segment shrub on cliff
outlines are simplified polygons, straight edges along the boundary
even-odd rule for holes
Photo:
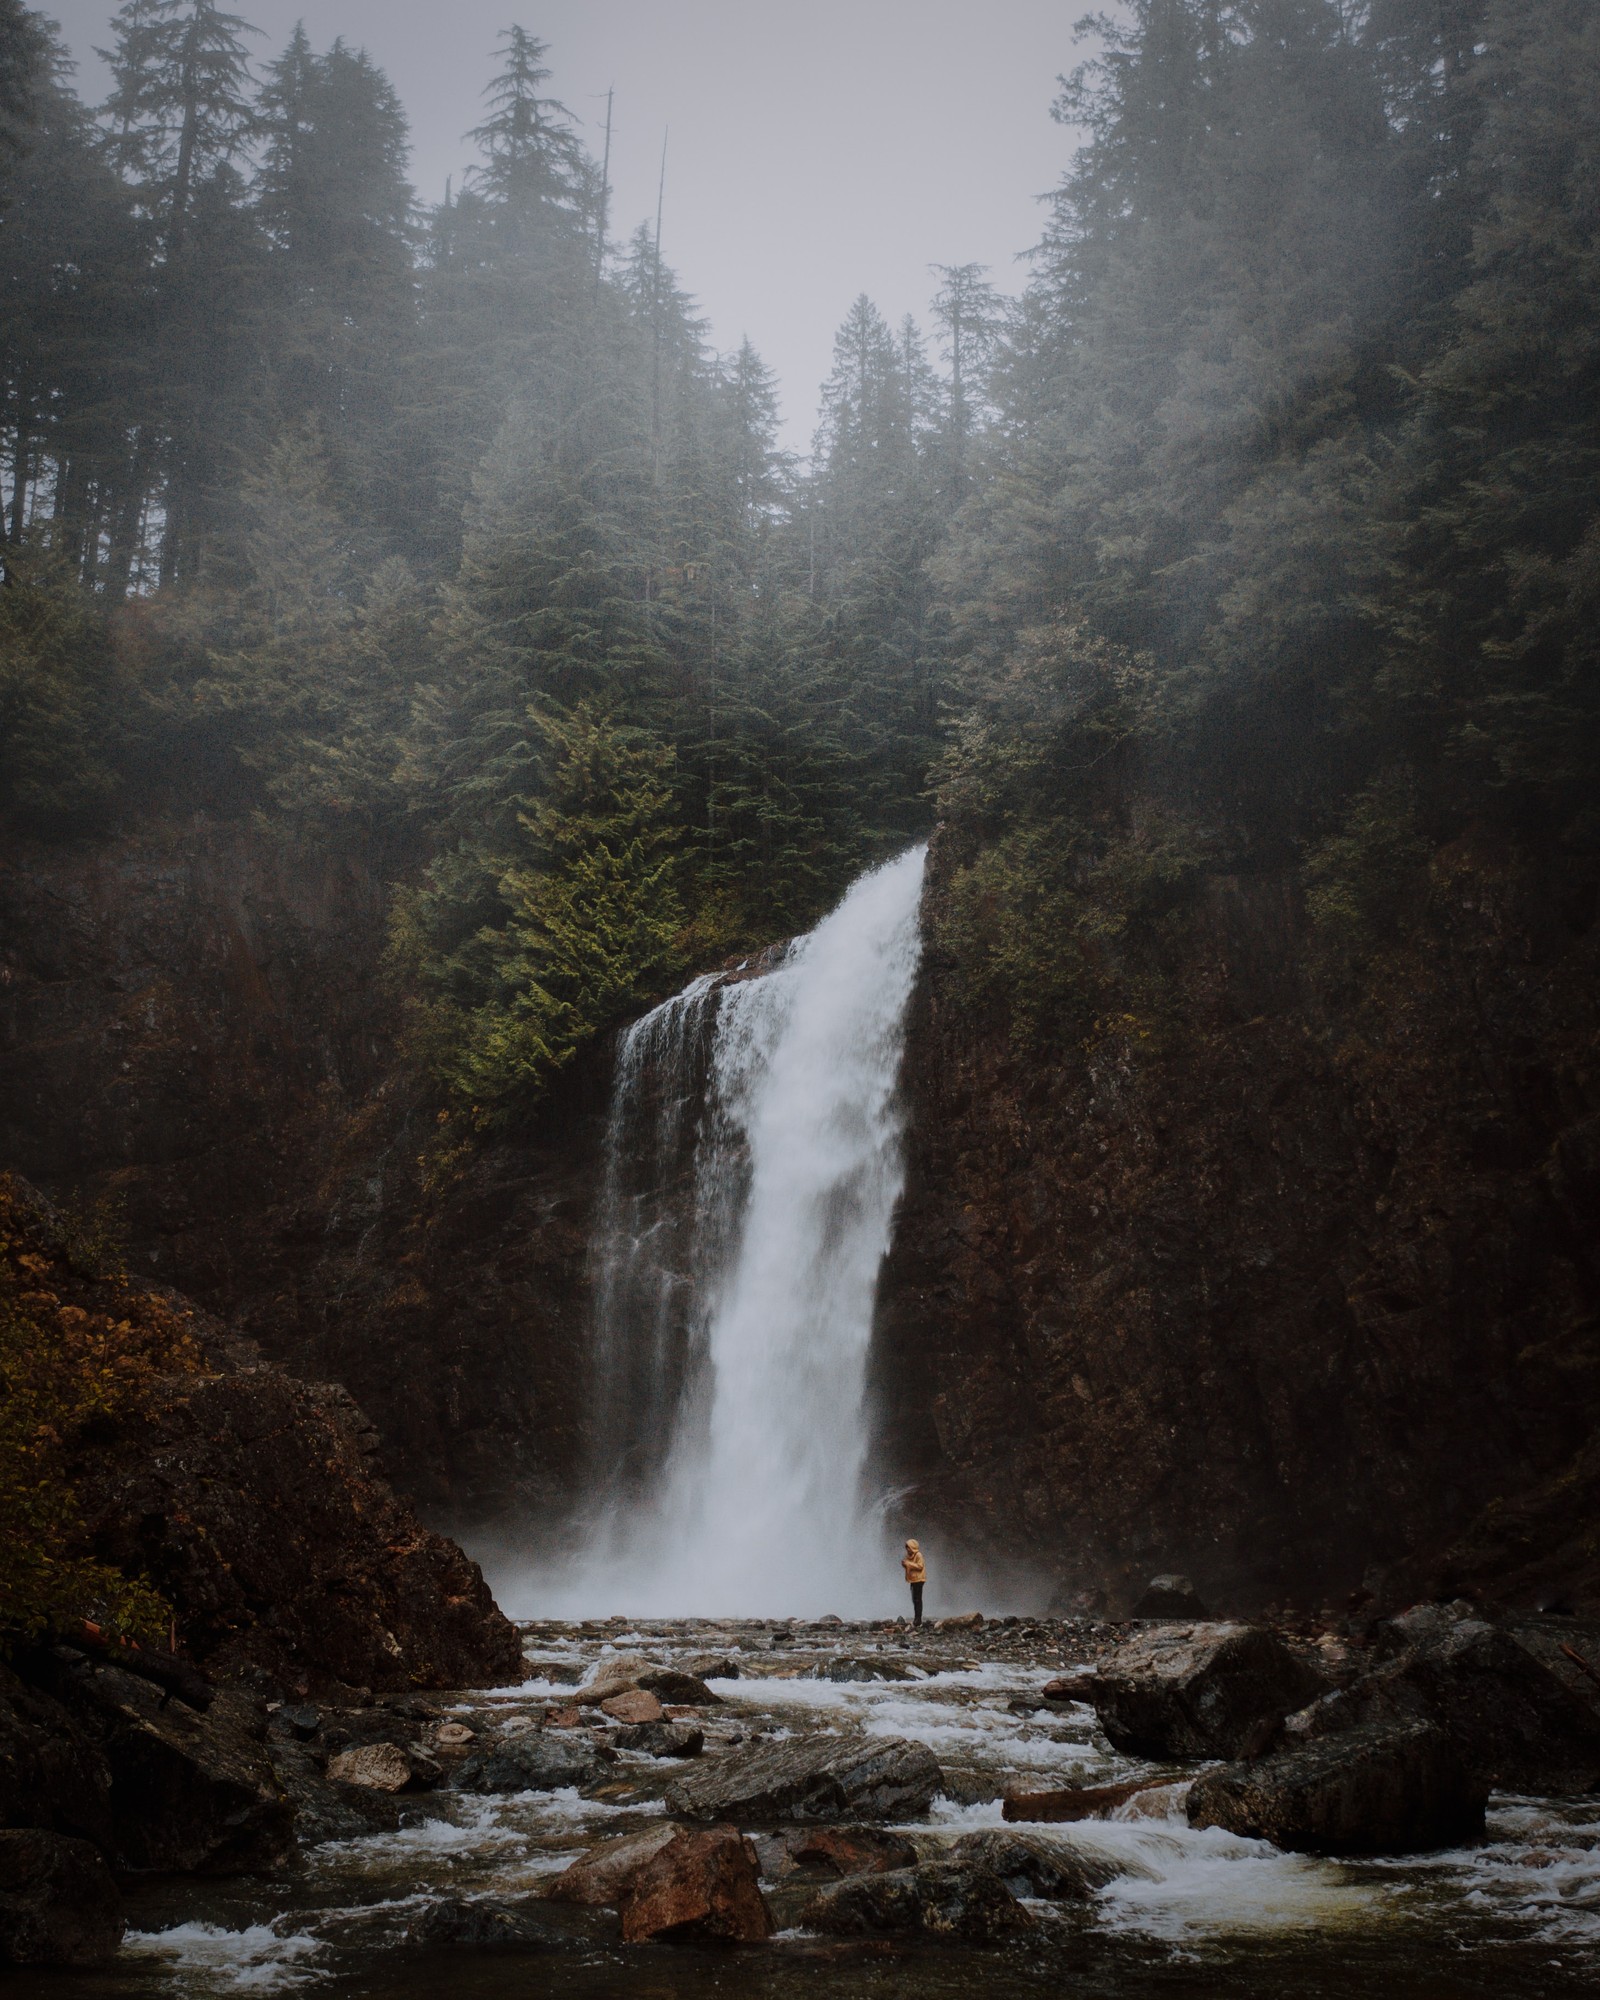
[[[398,898],[390,958],[396,976],[409,982],[413,1049],[439,1084],[478,1124],[494,1123],[537,1098],[586,1041],[665,989],[677,971],[682,913],[673,877],[676,835],[668,786],[672,754],[639,731],[621,728],[585,703],[570,712],[551,707],[529,711],[529,733],[541,754],[543,790],[518,813],[516,841],[461,847],[433,866],[424,885]]]
[[[115,1416],[159,1376],[198,1371],[202,1361],[184,1316],[155,1295],[137,1290],[120,1271],[103,1276],[94,1240],[62,1227],[13,1176],[0,1174],[0,1644],[91,1620],[110,1630],[135,1635],[164,1633],[170,1609],[145,1583],[86,1555],[80,1544],[81,1522],[71,1482],[72,1460],[93,1446],[94,1426]]]

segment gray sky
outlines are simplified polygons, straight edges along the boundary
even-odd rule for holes
[[[479,98],[498,31],[515,20],[550,44],[554,91],[580,119],[598,157],[607,86],[617,89],[612,175],[619,232],[653,214],[663,129],[670,125],[663,253],[707,312],[715,345],[726,350],[747,333],[781,380],[788,443],[807,445],[834,331],[857,292],[867,291],[892,321],[908,310],[925,320],[930,263],[986,263],[1002,289],[1017,289],[1024,273],[1014,256],[1035,241],[1042,219],[1034,197],[1054,184],[1069,158],[1074,136],[1048,118],[1056,74],[1075,62],[1070,26],[1082,7],[1034,0],[554,0],[523,8],[506,0],[232,0],[233,8],[265,30],[256,50],[275,55],[300,17],[319,49],[339,35],[365,48],[392,78],[413,123],[413,178],[423,199],[434,200],[471,155],[459,136],[480,118]],[[113,0],[42,0],[80,61],[79,91],[96,102],[107,82],[92,47],[107,40]]]

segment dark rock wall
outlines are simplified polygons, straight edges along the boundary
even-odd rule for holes
[[[1429,917],[1341,1013],[1313,989],[1309,938],[1291,880],[1278,876],[1213,880],[1195,912],[1168,1019],[1148,1035],[1113,1024],[1052,1067],[1020,1060],[1001,1034],[966,1017],[936,937],[950,860],[936,842],[928,889],[931,944],[912,1025],[906,1076],[912,1111],[908,1188],[880,1304],[879,1393],[887,1476],[915,1486],[908,1505],[924,1530],[1039,1566],[1064,1593],[1105,1588],[1118,1609],[1153,1567],[1183,1567],[1209,1602],[1229,1608],[1345,1590],[1398,1564],[1411,1584],[1600,1582],[1600,1553],[1578,1546],[1600,1488],[1579,1454],[1600,1418],[1600,1090],[1593,865],[1528,863],[1463,845],[1436,857]]]
[[[356,851],[313,848],[251,825],[194,819],[83,848],[15,846],[0,856],[0,1160],[62,1199],[118,1195],[139,1273],[178,1286],[255,1337],[267,1355],[299,1375],[342,1382],[378,1427],[386,1469],[437,1520],[458,1525],[549,1508],[571,1480],[580,1414],[588,1223],[603,1124],[606,1054],[572,1078],[533,1141],[496,1143],[465,1164],[423,1163],[435,1128],[395,1062],[395,1008],[380,976],[386,905],[378,863]]]

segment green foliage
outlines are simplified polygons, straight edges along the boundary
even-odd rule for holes
[[[95,1561],[83,1548],[82,1523],[69,1476],[73,1459],[159,1376],[197,1370],[201,1359],[183,1318],[155,1296],[135,1292],[120,1273],[105,1274],[87,1261],[106,1247],[104,1223],[97,1218],[57,1239],[10,1176],[0,1176],[0,1645],[54,1630],[71,1633],[86,1619],[115,1635],[164,1636],[171,1609],[145,1582]]]
[[[461,849],[432,868],[425,886],[401,896],[391,936],[395,974],[414,987],[413,1034],[418,1053],[457,1104],[481,1124],[495,1123],[534,1102],[586,1042],[661,992],[682,967],[677,948],[683,913],[673,877],[677,830],[671,819],[671,752],[581,704],[569,712],[548,706],[528,712],[529,733],[543,780],[541,795],[517,815],[517,837],[503,849]]]
[[[66,566],[42,551],[13,551],[0,592],[0,816],[20,830],[56,836],[90,833],[103,825],[119,788],[115,749],[124,694],[113,666],[104,620],[96,606],[82,594]]]
[[[1391,768],[1353,798],[1339,832],[1311,849],[1306,859],[1307,907],[1326,953],[1336,962],[1358,961],[1392,938],[1426,882],[1426,864],[1432,848],[1420,823],[1415,780],[1408,770]]]

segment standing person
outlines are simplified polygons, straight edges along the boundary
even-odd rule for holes
[[[926,1579],[926,1567],[918,1542],[914,1539],[908,1539],[905,1543],[906,1554],[902,1559],[902,1568],[911,1592],[914,1627],[920,1627],[923,1621],[923,1592]]]

